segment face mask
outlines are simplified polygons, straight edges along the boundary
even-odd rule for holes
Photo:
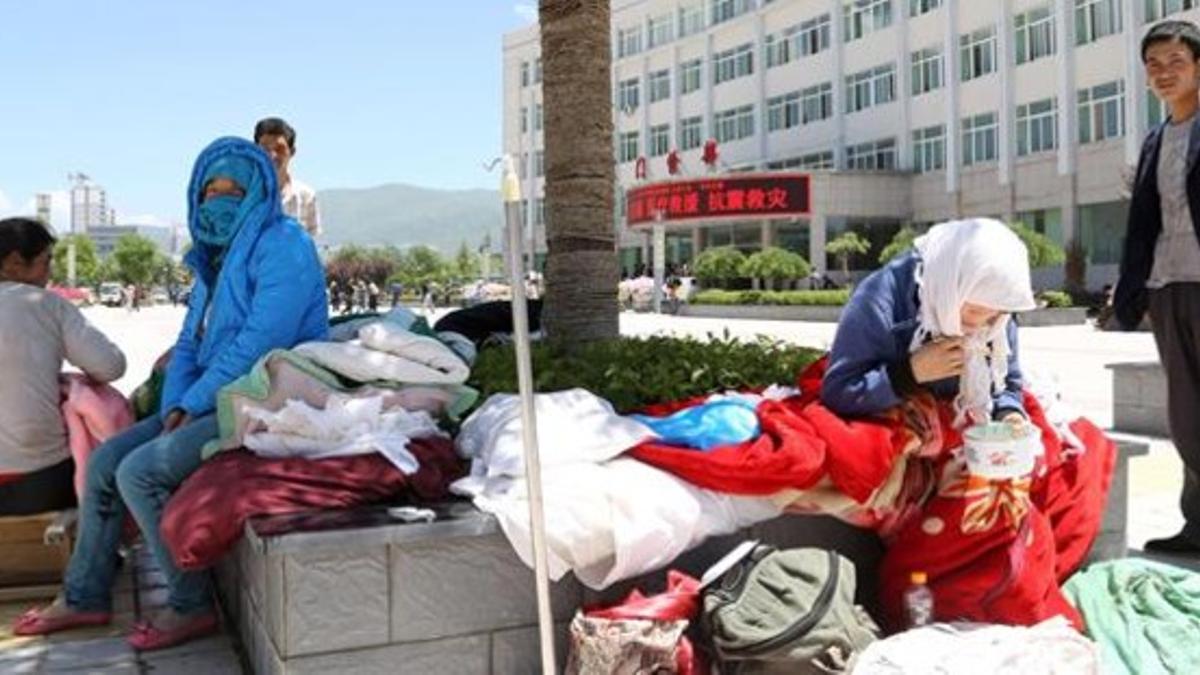
[[[223,195],[207,198],[199,207],[199,221],[200,227],[196,235],[203,243],[218,246],[227,246],[237,232],[238,218],[242,198],[233,196]]]

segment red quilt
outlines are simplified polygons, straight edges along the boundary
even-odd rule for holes
[[[165,542],[178,566],[186,571],[210,568],[231,549],[243,532],[245,521],[253,516],[289,514],[312,509],[344,509],[409,496],[425,502],[447,497],[449,484],[463,475],[463,465],[456,455],[451,441],[440,438],[414,440],[409,447],[421,466],[415,474],[405,475],[379,453],[315,460],[298,458],[266,459],[242,450],[222,452],[191,475],[169,501],[160,526]]]
[[[823,360],[801,375],[801,389],[808,395],[784,401],[763,403],[758,410],[764,434],[754,441],[704,452],[650,443],[635,448],[633,456],[700,486],[728,493],[768,495],[791,490],[803,500],[829,484],[859,504],[878,499],[898,462],[907,462],[901,469],[904,485],[887,509],[903,517],[888,523],[880,583],[886,623],[901,628],[901,598],[912,571],[925,571],[935,596],[935,617],[1028,625],[1060,613],[1080,626],[1080,618],[1061,593],[1058,585],[1083,563],[1100,527],[1115,457],[1115,445],[1091,422],[1079,418],[1069,426],[1084,447],[1067,453],[1057,432],[1050,426],[1037,400],[1027,393],[1024,401],[1032,423],[1041,430],[1045,454],[1033,476],[1022,480],[990,481],[969,476],[960,453],[962,437],[952,426],[949,405],[924,396],[871,420],[844,420],[815,400],[824,367]],[[807,498],[806,511],[824,502]]]

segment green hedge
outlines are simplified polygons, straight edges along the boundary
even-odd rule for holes
[[[669,337],[623,338],[586,345],[575,353],[558,352],[544,342],[533,346],[533,366],[536,392],[546,392],[582,387],[612,403],[619,411],[630,412],[652,404],[679,400],[725,390],[794,383],[798,374],[820,356],[820,352],[761,337],[755,342],[738,341],[727,334],[721,337],[710,335],[708,341]],[[514,351],[511,346],[482,349],[473,368],[469,384],[481,392],[480,402],[492,394],[517,391]]]
[[[827,306],[842,306],[849,300],[850,290],[840,290],[767,291],[738,291],[706,290],[698,292],[691,301],[693,305],[772,305],[795,306],[804,305]]]
[[[1038,298],[1046,303],[1046,307],[1051,308],[1068,308],[1074,306],[1075,304],[1071,295],[1063,291],[1044,291],[1038,294]]]

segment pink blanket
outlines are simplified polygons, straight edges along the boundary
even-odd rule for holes
[[[63,395],[62,412],[67,431],[69,448],[75,463],[75,490],[79,500],[83,499],[87,462],[90,455],[99,445],[113,437],[133,424],[134,418],[130,405],[124,396],[110,385],[96,383],[79,374],[65,374],[61,379]]]

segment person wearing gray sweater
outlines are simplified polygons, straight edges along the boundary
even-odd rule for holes
[[[66,433],[61,411],[59,377],[64,359],[94,381],[105,383],[119,379],[125,373],[126,361],[122,352],[84,317],[79,309],[47,288],[55,239],[41,222],[24,218],[0,219],[0,516],[33,514],[73,507],[76,500],[73,484],[75,468],[68,449]]]

